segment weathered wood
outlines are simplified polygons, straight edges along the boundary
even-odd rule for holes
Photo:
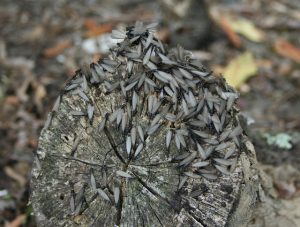
[[[226,122],[223,131],[230,130],[231,139],[226,142],[240,145],[233,159],[223,158],[229,149],[221,138],[221,143],[213,137],[206,138],[207,131],[219,130],[218,125],[220,120],[216,114],[211,113],[209,126],[214,128],[201,131],[195,136],[190,132],[196,128],[193,126],[184,132],[186,122],[174,122],[172,113],[167,114],[164,110],[168,104],[162,104],[157,115],[161,114],[166,118],[158,129],[154,116],[149,115],[145,109],[153,109],[155,105],[150,104],[156,96],[148,98],[157,91],[153,90],[149,96],[146,91],[136,90],[139,95],[137,110],[129,109],[134,106],[133,95],[127,96],[135,81],[121,81],[119,90],[115,92],[108,92],[114,81],[107,85],[89,71],[79,71],[57,101],[41,134],[32,173],[31,187],[32,191],[31,198],[38,225],[43,226],[191,226],[213,227],[228,226],[246,226],[252,216],[252,212],[258,200],[257,193],[261,187],[256,162],[255,151],[245,136],[240,136],[240,129],[236,127],[237,111],[231,108],[230,100],[233,93],[222,93],[227,101]],[[191,102],[190,109],[186,112],[193,110],[193,91],[200,92],[196,86],[202,86],[188,79],[193,77],[188,66],[185,62],[179,70],[183,75],[189,88],[184,97]],[[193,150],[200,134],[204,146],[213,142],[213,153],[209,152],[206,157]],[[168,149],[166,145],[166,133],[172,126],[174,131],[189,134],[186,142],[179,136],[172,140]],[[199,103],[205,97],[213,101],[207,101],[203,116],[208,118],[207,108],[214,103],[217,97],[206,92],[203,96],[199,93]],[[215,91],[222,82],[204,71],[196,71],[217,84],[207,86]],[[197,164],[196,160],[209,162],[209,168],[195,168],[191,163]],[[162,81],[170,75],[165,72],[154,71]],[[127,64],[119,72],[132,70]],[[153,81],[145,81],[149,83],[164,84],[151,77]],[[120,106],[128,110],[119,114],[118,110]],[[104,65],[105,70],[114,71],[110,67]],[[116,123],[106,123],[106,121],[116,122],[120,127],[115,127]],[[76,83],[80,84],[81,90],[76,89]],[[175,159],[179,155],[183,156],[188,155],[181,159]],[[215,109],[222,110],[221,106],[216,105]],[[141,64],[135,66],[140,71]],[[117,37],[123,33],[115,33]],[[219,161],[226,163],[217,165]],[[232,166],[228,170],[225,165]],[[168,59],[162,59],[169,64]],[[137,149],[142,152],[136,154]],[[130,56],[136,57],[133,52]],[[129,124],[125,123],[128,117]],[[147,64],[147,59],[142,61]],[[150,68],[156,67],[150,64]]]

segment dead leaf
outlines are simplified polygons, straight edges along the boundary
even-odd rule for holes
[[[259,68],[263,68],[267,70],[271,70],[273,66],[273,64],[272,60],[268,59],[260,59],[256,61],[256,63]]]
[[[32,84],[34,88],[35,92],[34,99],[34,103],[35,103],[37,107],[39,112],[42,113],[43,107],[43,99],[46,97],[47,93],[46,89],[44,85],[37,82],[33,82],[33,84]]]
[[[90,19],[85,19],[84,23],[84,27],[85,25],[86,29],[91,30],[95,28],[96,26],[97,28],[97,24],[94,20]]]
[[[236,32],[244,36],[248,39],[254,42],[262,42],[264,39],[264,33],[260,30],[249,20],[242,18],[237,18],[231,19],[231,18],[228,20],[232,29]]]
[[[160,29],[156,32],[155,37],[162,41],[163,42],[168,42],[170,38],[170,30],[167,28],[162,28]]]
[[[277,182],[275,185],[276,188],[280,198],[289,199],[291,199],[296,193],[297,191],[294,182],[286,182],[280,181],[282,182]]]
[[[226,34],[228,38],[235,47],[240,48],[242,45],[241,39],[240,38],[235,32],[232,27],[227,18],[223,16],[222,18],[221,16],[218,22],[221,27]]]
[[[14,95],[10,95],[6,97],[4,101],[4,104],[7,105],[16,105],[20,104],[20,99],[16,96]]]
[[[242,54],[231,60],[227,66],[221,70],[228,84],[229,84],[235,88],[239,88],[241,84],[242,84],[250,77],[256,74],[258,69],[254,58],[252,53],[248,51],[246,51],[246,52]]]
[[[273,168],[272,176],[274,181],[274,184],[278,192],[280,197],[286,199],[290,199],[296,197],[300,195],[298,191],[299,189],[299,185],[298,187],[297,182],[299,182],[300,178],[300,172],[294,167],[290,165],[286,164],[287,165],[282,165],[275,168]]]
[[[238,48],[242,47],[242,43],[240,38],[238,34],[234,31],[231,25],[229,20],[229,16],[219,8],[217,7],[211,7],[209,11],[210,14],[213,19],[221,28],[225,33],[227,36],[229,40],[234,46]]]
[[[16,91],[17,96],[21,102],[27,102],[29,98],[29,95],[27,94],[27,90],[34,80],[33,76],[32,76],[31,72],[25,71],[24,71],[26,76],[24,77],[24,81],[22,83],[18,88]]]
[[[20,214],[22,215],[17,216],[13,221],[5,224],[5,227],[17,227],[21,226],[24,222],[26,218],[26,215],[24,214]]]
[[[41,84],[37,84],[35,95],[35,100],[36,98],[37,102],[41,102],[43,98],[45,98],[47,94],[46,90],[44,86],[44,85]]]
[[[39,40],[42,39],[42,38],[45,34],[45,30],[43,26],[39,25],[32,28],[32,29],[25,33],[24,38],[24,40],[31,42],[34,42]]]
[[[275,43],[274,47],[277,53],[283,56],[291,59],[297,62],[298,63],[300,63],[300,49],[289,42],[285,40],[281,39],[278,39]]]
[[[28,141],[28,146],[32,148],[36,148],[38,143],[37,139],[35,138],[29,138]]]
[[[240,37],[235,33],[237,33],[241,35],[254,42],[261,42],[264,40],[265,34],[259,29],[255,26],[253,22],[247,19],[243,18],[235,17],[227,12],[222,11],[219,7],[213,7],[210,9],[210,13],[213,19],[220,25],[227,35],[230,40],[235,46],[239,47],[239,43],[241,43]]]
[[[66,49],[72,46],[72,44],[71,40],[67,39],[68,40],[63,40],[57,43],[53,46],[44,50],[43,53],[44,56],[48,58],[56,57],[56,56],[60,54]]]
[[[87,30],[86,35],[88,37],[95,37],[105,33],[111,32],[113,27],[113,24],[111,23],[102,24],[98,25],[96,22],[91,19],[89,19],[85,20],[85,23],[84,23]]]
[[[20,174],[12,168],[8,166],[7,165],[4,169],[4,170],[6,174],[6,175],[15,180],[19,183],[20,183],[21,186],[24,186],[27,182],[26,178]]]
[[[97,63],[102,57],[103,56],[99,53],[93,55],[92,62]]]

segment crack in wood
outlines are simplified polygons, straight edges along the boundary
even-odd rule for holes
[[[150,207],[154,215],[157,219],[162,227],[164,227],[164,226],[158,215],[155,210],[151,205],[149,202],[149,207]]]
[[[169,200],[165,198],[160,195],[154,190],[145,182],[134,172],[132,172],[137,179],[138,181],[139,182],[151,193],[158,198],[165,202],[171,207],[172,207],[172,204],[168,201]]]
[[[67,160],[77,161],[87,165],[96,166],[103,168],[104,167],[112,168],[116,166],[114,165],[101,165],[97,163],[95,163],[88,161],[73,157],[63,156],[64,155],[49,154],[49,156],[61,158],[63,158]]]
[[[124,189],[125,191],[124,187],[125,187],[124,179],[122,179],[120,187],[120,191],[119,200],[117,205],[117,209],[116,224],[117,225],[119,226],[121,224],[122,214],[123,205],[124,199],[123,201]]]
[[[104,127],[104,131],[108,139],[110,144],[114,151],[116,155],[120,160],[122,163],[126,164],[123,158],[120,154],[117,149],[117,147],[114,141],[112,136],[111,135],[109,131],[106,127]]]

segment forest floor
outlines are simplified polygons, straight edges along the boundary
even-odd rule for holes
[[[131,25],[137,20],[148,22],[159,21],[157,36],[170,46],[174,46],[178,43],[189,50],[202,61],[204,66],[213,70],[217,74],[224,74],[228,82],[240,92],[240,98],[237,105],[245,116],[249,125],[248,135],[254,143],[258,159],[266,171],[271,174],[279,197],[288,201],[299,201],[300,189],[300,61],[300,2],[291,0],[207,1],[206,9],[201,2],[190,10],[187,17],[178,20],[172,11],[180,7],[162,5],[164,0],[159,1],[129,0],[100,1],[86,0],[77,1],[59,0],[54,2],[49,0],[39,1],[17,1],[1,0],[0,5],[0,226],[13,227],[22,226],[35,226],[32,210],[28,200],[30,191],[29,184],[33,153],[37,148],[39,134],[54,101],[65,84],[80,66],[95,61],[106,54],[111,44],[109,34],[113,28]],[[281,171],[285,172],[284,178]]]

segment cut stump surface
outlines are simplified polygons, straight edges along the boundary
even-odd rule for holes
[[[245,226],[250,219],[257,200],[256,196],[259,186],[254,150],[239,126],[238,112],[233,106],[237,94],[223,80],[206,71],[181,48],[167,52],[160,42],[151,35],[151,26],[144,27],[138,22],[135,27],[130,27],[125,34],[118,31],[112,32],[115,37],[124,41],[112,51],[110,58],[91,64],[90,69],[80,69],[67,85],[55,104],[41,133],[39,144],[32,172],[31,189],[31,198],[38,226],[200,226],[204,227]]]

